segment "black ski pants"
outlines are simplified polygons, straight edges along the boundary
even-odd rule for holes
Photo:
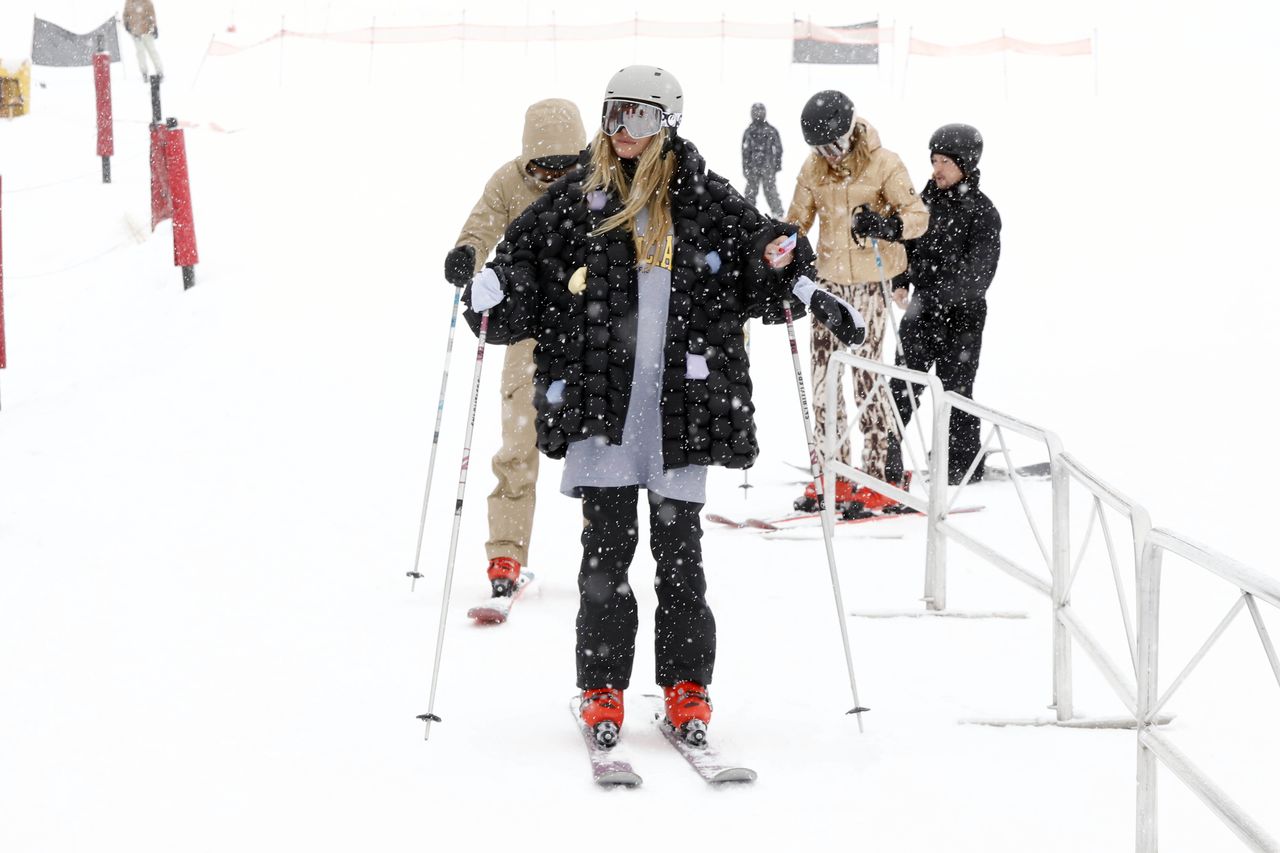
[[[583,557],[579,578],[580,606],[576,622],[577,685],[581,689],[609,687],[624,689],[629,686],[638,627],[637,602],[628,581],[628,571],[638,543],[637,505],[639,486],[581,489],[585,524],[582,535]],[[716,646],[715,621],[705,599],[706,584],[702,567],[700,513],[703,504],[666,499],[649,491],[650,515],[650,545],[656,564],[655,587],[658,597],[655,619],[656,684],[667,687],[689,679],[705,686],[711,682]]]
[[[917,292],[901,322],[899,334],[903,352],[895,359],[898,365],[923,372],[933,368],[944,389],[971,398],[976,377],[987,310],[985,298],[974,302],[945,305]],[[971,414],[953,408],[949,424],[948,477],[955,483],[967,470],[981,448],[981,421]],[[904,381],[892,380],[891,385],[896,405],[905,425],[911,420],[913,406]],[[913,386],[912,390],[917,404],[923,386]]]
[[[746,172],[746,185],[744,191],[744,196],[750,205],[755,206],[760,187],[763,185],[764,194],[773,216],[780,219],[784,213],[776,182],[776,172],[756,172]]]

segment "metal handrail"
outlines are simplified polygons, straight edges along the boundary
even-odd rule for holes
[[[1280,853],[1280,842],[1270,835],[1184,754],[1155,729],[1154,717],[1203,659],[1234,618],[1247,605],[1276,679],[1280,684],[1280,661],[1256,607],[1258,598],[1280,609],[1280,582],[1211,549],[1159,527],[1146,535],[1138,572],[1138,613],[1137,792],[1136,849],[1140,853],[1157,853],[1158,763],[1163,763],[1207,805],[1250,849],[1264,853]],[[1162,696],[1160,691],[1158,661],[1161,578],[1164,552],[1177,554],[1192,564],[1229,582],[1242,594]]]

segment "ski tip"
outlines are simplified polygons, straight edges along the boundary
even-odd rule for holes
[[[749,768],[741,767],[736,767],[732,768],[727,768],[715,774],[710,781],[716,784],[725,783],[747,783],[756,781],[757,777],[757,772]]]
[[[491,607],[473,607],[467,612],[467,616],[475,621],[478,625],[494,625],[504,623],[507,619],[507,614]]]
[[[604,787],[621,787],[634,788],[640,786],[643,780],[636,772],[628,770],[611,770],[600,773],[594,780],[597,785]]]

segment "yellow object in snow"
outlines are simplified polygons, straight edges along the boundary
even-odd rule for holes
[[[11,118],[25,114],[29,111],[30,99],[30,84],[31,66],[29,61],[23,62],[15,71],[9,71],[0,60],[0,117]]]
[[[585,266],[577,269],[571,277],[568,283],[568,290],[575,295],[580,295],[585,291],[586,287],[587,270]]]

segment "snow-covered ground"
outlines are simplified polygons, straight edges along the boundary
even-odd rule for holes
[[[813,90],[844,88],[924,185],[932,128],[967,120],[985,132],[984,187],[1005,218],[1005,251],[992,293],[978,399],[1059,434],[1072,454],[1167,525],[1275,576],[1269,524],[1278,476],[1268,372],[1279,303],[1272,266],[1270,143],[1280,130],[1265,83],[1280,78],[1269,38],[1278,14],[1241,3],[1149,12],[1098,3],[1055,15],[1011,4],[963,9],[924,0],[880,12],[920,38],[955,44],[999,33],[1053,42],[1100,32],[1097,82],[1091,61],[1014,56],[990,59],[940,60],[889,52],[881,69],[791,66],[786,40],[360,46],[295,40],[205,59],[211,36],[247,45],[280,28],[314,31],[455,21],[458,13],[411,3],[205,3],[199,11],[160,7],[166,113],[185,119],[200,253],[197,288],[183,293],[166,224],[149,234],[146,156],[149,103],[127,41],[115,83],[115,183],[99,184],[88,70],[37,68],[32,115],[0,125],[7,367],[0,380],[0,850],[23,851],[536,849],[603,844],[620,851],[689,843],[706,849],[1123,850],[1133,848],[1133,733],[961,725],[962,720],[1050,716],[1049,620],[1045,601],[958,547],[950,548],[950,607],[1025,613],[1023,620],[848,619],[867,727],[857,734],[821,541],[707,527],[705,557],[719,633],[713,738],[761,774],[754,786],[712,791],[677,761],[633,704],[624,737],[646,784],[634,791],[597,792],[570,719],[579,507],[556,493],[560,465],[544,462],[531,565],[540,580],[503,628],[475,629],[462,614],[482,594],[487,465],[473,465],[432,738],[420,739],[431,670],[474,339],[459,332],[418,590],[408,588],[451,298],[439,264],[490,172],[517,152],[524,106],[545,96],[573,97],[590,121],[607,75],[633,60],[665,65],[683,80],[688,102],[684,129],[717,171],[737,177],[737,143],[753,100],[765,101],[787,147],[780,187],[786,197],[803,149],[795,115]],[[1247,619],[1237,622],[1172,703],[1172,737],[1274,835],[1280,694]],[[763,454],[744,499],[738,473],[713,472],[708,512],[778,516],[794,497],[805,452],[783,329],[754,327],[751,341]],[[919,610],[925,528],[907,519],[840,529],[838,556],[847,611]],[[1233,591],[1170,561],[1161,670],[1167,685],[1227,610]],[[1167,772],[1161,776],[1162,850],[1233,850],[1234,837]],[[1008,484],[982,483],[959,499],[986,508],[957,522],[1033,563],[1035,552]],[[0,11],[0,59],[21,58],[32,13],[87,31],[110,13],[82,1],[15,3]],[[1127,652],[1102,551],[1083,568],[1074,605],[1120,661]],[[788,21],[789,14],[756,1],[691,10],[663,3],[642,14],[652,19]],[[635,694],[652,672],[650,563],[643,547],[632,570],[642,612]],[[486,460],[498,439],[496,349],[486,361],[474,456]],[[1078,712],[1114,716],[1121,706],[1081,652],[1076,654]],[[515,2],[467,12],[468,22],[548,23],[548,7]],[[559,23],[627,20],[633,11],[559,4]],[[815,23],[872,17],[813,5]],[[1045,512],[1048,484],[1035,483],[1029,497]]]

